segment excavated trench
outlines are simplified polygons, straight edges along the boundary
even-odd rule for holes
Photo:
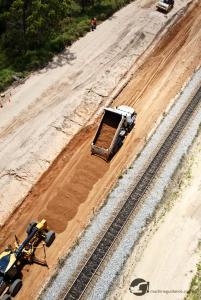
[[[176,94],[180,92],[183,85],[192,75],[201,62],[201,30],[200,26],[201,20],[201,3],[199,3],[184,16],[182,20],[170,30],[158,44],[131,81],[114,102],[113,105],[125,104],[134,107],[138,114],[135,129],[126,139],[122,148],[109,164],[95,156],[91,156],[90,145],[96,130],[97,124],[83,128],[72,140],[58,157],[53,164],[31,191],[22,204],[14,213],[1,229],[1,237],[0,246],[2,250],[9,243],[13,243],[14,233],[20,238],[24,237],[26,224],[35,219],[46,218],[51,228],[57,232],[57,238],[53,246],[49,248],[47,253],[49,265],[54,266],[58,260],[73,244],[93,214],[93,211],[97,209],[106,197],[120,174],[132,161],[142,148],[149,133],[154,127],[172,101]],[[27,299],[34,299],[43,282],[44,277],[49,276],[53,268],[47,269],[32,265],[29,273],[29,266],[24,269],[24,287],[16,298]],[[33,278],[36,280],[33,288]]]

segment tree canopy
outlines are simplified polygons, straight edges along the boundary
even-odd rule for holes
[[[12,1],[8,0],[1,0],[0,4],[1,12],[0,16],[1,28],[1,39],[4,47],[10,50],[12,55],[19,55],[26,52],[28,49],[33,50],[38,48],[43,45],[46,40],[56,31],[58,30],[61,25],[61,21],[70,13],[71,2],[69,0],[16,0]]]
[[[63,50],[66,45],[69,45],[79,37],[85,34],[90,28],[90,19],[95,16],[99,21],[105,19],[110,16],[118,9],[131,0],[0,0],[0,91],[12,82],[12,74],[21,72],[23,75],[27,71],[43,66],[47,63],[54,54]]]

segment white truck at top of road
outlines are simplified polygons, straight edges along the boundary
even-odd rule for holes
[[[127,134],[131,131],[135,124],[136,116],[137,115],[134,109],[126,105],[122,105],[116,108],[105,108],[104,113],[96,133],[91,145],[91,154],[94,154],[102,158],[107,161],[111,159],[112,157],[118,150],[122,146],[124,138]]]
[[[159,0],[156,5],[157,10],[163,11],[163,12],[167,13],[173,8],[174,4],[174,0]]]

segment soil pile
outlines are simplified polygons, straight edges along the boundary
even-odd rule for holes
[[[114,128],[110,126],[107,124],[103,124],[101,131],[101,133],[98,137],[97,141],[96,142],[96,146],[106,149],[108,149],[110,146],[113,139],[114,135],[116,131],[116,128]]]
[[[95,141],[96,146],[106,149],[108,149],[110,146],[114,137],[116,130],[117,129],[121,119],[121,116],[119,115],[108,112],[106,112],[104,117],[103,122],[101,127],[100,132],[96,139],[96,143]]]
[[[78,160],[75,168],[66,176],[58,178],[58,185],[56,189],[51,191],[51,195],[49,196],[49,200],[46,207],[40,214],[38,218],[39,219],[45,218],[51,226],[57,233],[61,233],[65,230],[67,226],[69,221],[74,218],[78,211],[81,204],[85,202],[88,196],[90,191],[93,187],[97,180],[101,178],[107,170],[109,166],[101,159],[95,156],[91,156],[90,152],[89,145],[86,145],[84,155],[81,154],[80,160]]]

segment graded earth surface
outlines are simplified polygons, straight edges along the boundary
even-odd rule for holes
[[[23,271],[23,288],[15,299],[35,299],[38,292],[52,273],[60,258],[69,251],[93,215],[103,202],[119,176],[131,163],[142,149],[148,138],[169,108],[176,97],[201,64],[201,2],[195,1],[185,8],[190,1],[178,1],[174,8],[168,16],[157,12],[155,8],[155,1],[136,1],[120,11],[109,20],[100,25],[95,32],[91,32],[77,42],[62,55],[55,58],[48,68],[30,77],[24,85],[16,88],[11,97],[11,102],[5,103],[0,113],[0,136],[1,174],[0,178],[2,215],[1,222],[1,235],[0,246],[2,250],[9,243],[13,243],[15,233],[22,240],[25,236],[25,228],[30,221],[46,218],[51,229],[55,230],[57,235],[55,242],[47,251],[47,261],[50,269],[35,265],[25,267]],[[99,108],[112,100],[111,95],[117,84],[121,84],[127,75],[130,81],[123,89],[119,89],[118,96],[112,101],[111,106],[117,106],[121,104],[129,105],[137,111],[136,127],[126,138],[122,147],[109,164],[98,157],[91,155],[90,146],[100,120]],[[120,29],[118,24],[124,24]],[[145,45],[150,47],[145,51]]]

